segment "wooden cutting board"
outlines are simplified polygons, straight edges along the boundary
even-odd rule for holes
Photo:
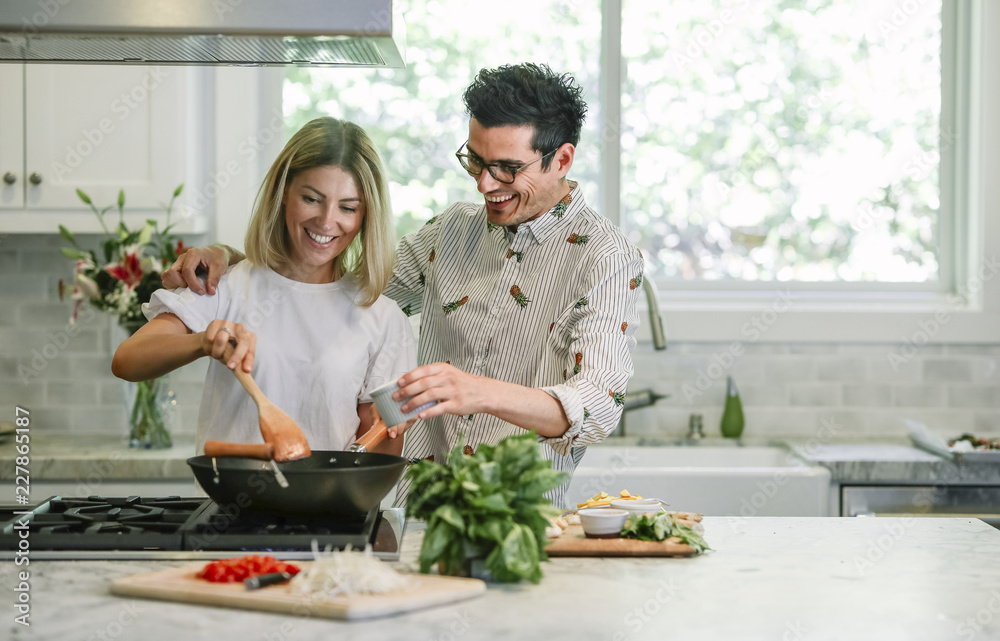
[[[290,582],[249,591],[241,583],[214,583],[197,578],[196,574],[204,567],[204,563],[198,565],[181,567],[115,579],[109,587],[112,594],[217,606],[317,617],[351,620],[372,619],[469,599],[486,593],[486,583],[477,579],[415,574],[404,575],[412,581],[408,589],[379,595],[364,595],[324,598],[294,593]],[[304,570],[310,564],[295,562]]]
[[[562,556],[658,556],[669,557],[694,555],[697,551],[689,545],[669,542],[657,542],[618,538],[586,538],[581,525],[570,525],[559,537],[553,540],[546,548],[548,555],[553,557]]]

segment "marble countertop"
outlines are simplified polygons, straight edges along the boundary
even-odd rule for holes
[[[174,438],[173,448],[158,450],[129,448],[124,439],[105,436],[84,436],[61,434],[48,434],[32,431],[29,452],[31,478],[35,480],[52,480],[85,478],[96,473],[104,479],[189,479],[194,477],[185,460],[194,455],[195,447],[193,437]],[[0,472],[0,479],[9,480],[15,477],[14,465],[5,464],[13,461],[17,455],[13,439],[0,444]]]
[[[786,445],[805,461],[827,467],[834,483],[939,483],[1000,485],[1000,464],[971,461],[952,462],[903,442],[812,443],[786,439],[740,440],[706,439],[692,446]],[[176,438],[172,448],[161,450],[130,449],[121,438],[31,433],[30,472],[33,480],[79,479],[97,473],[102,479],[192,479],[186,460],[195,453],[193,437]],[[14,479],[15,471],[13,462],[17,454],[12,439],[0,444],[0,480]],[[677,439],[665,440],[646,437],[610,438],[605,444],[616,446],[670,445],[678,443]]]
[[[501,638],[550,641],[554,639],[750,639],[819,641],[829,639],[927,640],[1000,638],[1000,532],[975,519],[837,518],[748,518],[706,517],[706,538],[715,550],[697,558],[558,558],[544,565],[545,576],[539,585],[490,585],[486,595],[468,601],[372,621],[346,622],[110,596],[108,586],[113,578],[186,564],[178,561],[37,561],[30,563],[30,630],[14,623],[14,612],[8,605],[0,630],[5,638],[41,640],[96,639],[205,639],[236,638],[269,640],[349,639],[422,639],[470,641]],[[423,532],[407,532],[398,569],[413,568]],[[12,562],[0,567],[0,584],[10,597],[16,581]]]
[[[849,483],[964,484],[1000,485],[1000,464],[981,461],[953,461],[909,445],[871,443],[853,444],[791,445],[794,452],[806,461],[822,465],[830,469],[832,482],[845,484]]]

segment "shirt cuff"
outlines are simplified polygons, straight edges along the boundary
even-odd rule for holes
[[[563,435],[556,437],[540,437],[539,442],[546,444],[561,456],[569,456],[574,440],[582,430],[584,422],[584,410],[580,394],[576,388],[566,385],[540,388],[561,403],[564,412],[570,423],[569,427]]]

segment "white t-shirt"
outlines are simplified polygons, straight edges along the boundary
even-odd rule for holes
[[[216,295],[197,295],[186,288],[156,291],[142,310],[148,319],[168,311],[177,315],[193,333],[203,331],[213,319],[223,319],[243,324],[257,335],[253,378],[268,399],[297,422],[314,450],[342,450],[352,443],[359,424],[357,404],[371,402],[370,391],[415,368],[414,334],[406,317],[392,300],[382,296],[368,309],[355,304],[359,291],[350,276],[329,284],[309,284],[290,280],[268,269],[241,260],[221,278]],[[210,359],[199,413],[196,448],[200,455],[207,440],[253,443],[262,443],[257,407],[231,371],[216,359]]]

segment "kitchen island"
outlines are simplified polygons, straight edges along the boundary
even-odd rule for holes
[[[346,622],[111,596],[107,585],[115,578],[189,563],[176,561],[39,561],[30,563],[30,629],[14,623],[15,611],[8,605],[2,635],[14,639],[185,639],[333,639],[540,639],[757,639],[780,640],[859,639],[900,640],[1000,639],[1000,532],[975,519],[899,518],[753,518],[707,517],[705,537],[714,550],[696,558],[556,558],[543,566],[545,576],[540,584],[490,585],[484,597],[374,621]],[[423,532],[416,528],[406,534],[398,569],[413,569]],[[13,601],[17,567],[7,562],[0,577],[5,594]]]

